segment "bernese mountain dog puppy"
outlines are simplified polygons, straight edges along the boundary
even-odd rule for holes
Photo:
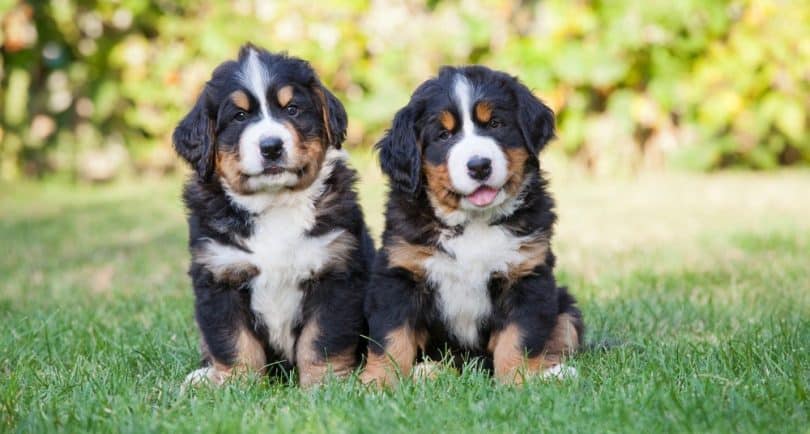
[[[364,307],[369,326],[369,352],[361,381],[390,384],[400,375],[407,375],[416,361],[449,357],[456,362],[477,361],[505,383],[521,383],[530,374],[548,375],[561,372],[561,359],[581,345],[584,322],[572,296],[556,283],[553,271],[555,260],[550,243],[555,217],[552,200],[539,166],[538,153],[554,135],[554,114],[513,76],[480,66],[442,68],[438,76],[418,86],[409,103],[396,114],[391,128],[377,145],[382,170],[390,180],[382,247],[375,258]]]
[[[347,118],[342,104],[326,89],[307,62],[246,44],[235,61],[227,61],[216,68],[195,105],[172,134],[175,148],[194,170],[183,191],[188,217],[191,264],[189,272],[195,293],[195,315],[202,339],[203,367],[186,377],[189,384],[206,379],[218,385],[236,372],[250,371],[283,373],[297,367],[301,385],[318,384],[330,371],[339,376],[352,372],[364,350],[360,337],[366,332],[362,304],[374,250],[354,189],[357,173],[347,166],[345,152],[340,150],[346,134]]]

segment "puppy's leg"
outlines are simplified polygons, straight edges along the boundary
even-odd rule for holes
[[[230,290],[212,290],[204,293],[198,292],[196,307],[197,322],[202,336],[202,347],[205,366],[186,376],[186,384],[196,384],[206,380],[215,385],[220,385],[236,372],[244,372],[248,370],[263,372],[267,362],[264,347],[250,326],[252,319],[244,296],[241,292]]]
[[[404,376],[409,376],[417,354],[420,336],[411,326],[404,324],[384,335],[385,337],[373,339],[384,343],[382,347],[374,342],[369,345],[367,363],[360,377],[363,384],[374,383],[378,386],[386,386],[395,384],[399,375]]]
[[[336,376],[341,377],[349,375],[357,365],[357,351],[364,324],[362,308],[363,296],[363,282],[345,279],[326,279],[311,291],[305,303],[305,323],[296,345],[296,361],[301,385],[306,387],[320,383],[329,372]]]
[[[578,348],[581,340],[582,324],[579,312],[573,304],[573,300],[562,288],[558,298],[558,291],[552,277],[533,276],[524,279],[513,287],[513,292],[508,302],[513,307],[503,327],[493,332],[488,347],[493,355],[494,373],[499,382],[521,384],[530,376],[541,374],[559,375],[569,371],[562,370],[561,363],[564,356],[573,352]],[[563,296],[570,302],[563,306],[562,301]]]
[[[568,293],[566,288],[558,288],[559,312],[556,324],[544,346],[541,360],[541,364],[547,366],[543,375],[562,377],[569,375],[577,375],[573,367],[567,368],[563,365],[564,358],[573,353],[580,347],[584,333],[584,325],[580,310],[576,307],[574,298]]]
[[[374,383],[378,386],[393,385],[399,375],[405,376],[409,375],[417,355],[418,348],[425,346],[426,334],[422,331],[415,329],[418,309],[413,296],[414,291],[413,284],[406,276],[386,273],[373,275],[366,298],[365,310],[369,323],[369,335],[370,339],[366,364],[360,378],[363,383]]]
[[[502,382],[520,384],[528,377],[534,375],[564,376],[575,372],[562,366],[562,362],[565,356],[574,352],[579,347],[579,337],[574,319],[568,312],[557,316],[557,322],[546,342],[543,351],[535,355],[526,344],[526,337],[532,331],[524,331],[522,327],[514,322],[509,323],[505,328],[498,332],[494,333],[490,340],[489,349],[493,354],[495,373],[496,378]]]

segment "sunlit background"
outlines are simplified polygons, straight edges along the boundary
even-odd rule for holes
[[[245,41],[308,59],[347,107],[350,120],[348,147],[363,151],[376,141],[417,84],[434,75],[442,64],[480,63],[516,74],[558,113],[559,137],[548,153],[595,175],[633,174],[643,170],[684,169],[703,171],[730,168],[766,169],[810,163],[810,2],[769,0],[597,1],[408,0],[402,1],[149,1],[145,0],[20,2],[1,0],[2,26],[0,179],[55,177],[66,180],[105,181],[122,176],[166,174],[180,167],[169,142],[171,132],[217,64],[234,56]]]

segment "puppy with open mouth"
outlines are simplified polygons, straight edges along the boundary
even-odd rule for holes
[[[368,360],[360,379],[381,385],[392,383],[400,374],[407,375],[417,360],[437,360],[450,355],[455,361],[480,360],[501,382],[521,383],[528,375],[562,373],[562,358],[580,346],[584,326],[573,297],[555,282],[553,270],[555,260],[550,243],[555,218],[552,201],[539,167],[538,153],[554,134],[554,113],[514,77],[479,66],[456,68],[448,67],[416,89],[409,103],[396,114],[392,127],[377,145],[382,169],[390,181],[383,245],[376,257],[364,307],[370,334]]]
[[[343,106],[322,84],[308,62],[245,45],[236,60],[223,63],[212,74],[193,109],[178,125],[173,136],[175,150],[195,169],[182,194],[187,208],[192,260],[189,273],[194,287],[196,320],[202,336],[203,367],[188,375],[187,384],[207,380],[219,385],[235,372],[286,372],[295,366],[302,386],[320,382],[329,373],[348,375],[357,364],[365,327],[362,308],[365,287],[374,251],[354,189],[357,173],[347,166],[345,153],[340,149],[346,133],[347,119]]]

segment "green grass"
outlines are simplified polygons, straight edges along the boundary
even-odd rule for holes
[[[442,372],[434,382],[405,383],[395,391],[367,391],[354,381],[332,382],[311,392],[261,378],[247,378],[218,389],[203,388],[180,393],[181,378],[197,365],[197,336],[192,317],[192,298],[187,276],[186,228],[179,199],[180,180],[145,181],[100,187],[29,184],[0,185],[0,376],[0,432],[231,432],[479,432],[810,432],[810,172],[648,177],[631,180],[583,180],[563,169],[551,168],[560,217],[554,248],[559,257],[558,277],[578,296],[587,322],[589,348],[572,361],[581,375],[569,381],[535,381],[522,388],[497,386],[481,372]],[[382,179],[368,159],[359,158],[365,179],[361,193],[369,220],[376,234],[381,227]]]

